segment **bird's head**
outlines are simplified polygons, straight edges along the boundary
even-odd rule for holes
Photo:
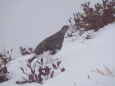
[[[62,34],[65,34],[68,30],[70,26],[68,25],[64,25],[61,30]]]
[[[61,30],[62,34],[65,34],[69,29],[71,32],[75,31],[75,30],[71,28],[72,27],[68,25],[64,25]]]

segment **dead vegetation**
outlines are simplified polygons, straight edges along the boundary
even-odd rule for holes
[[[105,71],[100,70],[102,69],[95,68],[97,69],[92,71],[92,72],[96,72],[102,75],[115,76],[113,73],[113,71],[108,67],[104,65],[103,66],[105,70]]]

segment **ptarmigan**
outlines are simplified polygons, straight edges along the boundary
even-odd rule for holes
[[[62,29],[53,35],[43,40],[43,41],[39,43],[37,47],[35,48],[34,53],[34,57],[30,59],[29,58],[29,62],[31,62],[36,58],[46,58],[46,62],[48,62],[54,60],[52,57],[59,51],[61,50],[64,38],[65,33],[69,30],[69,27],[70,26],[66,25],[62,27]]]

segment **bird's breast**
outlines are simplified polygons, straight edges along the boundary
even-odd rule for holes
[[[56,50],[54,51],[45,51],[41,54],[38,56],[41,58],[51,58],[55,56],[59,51],[60,50]]]

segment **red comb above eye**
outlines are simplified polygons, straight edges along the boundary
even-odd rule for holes
[[[70,26],[68,25],[64,25],[68,27]]]

